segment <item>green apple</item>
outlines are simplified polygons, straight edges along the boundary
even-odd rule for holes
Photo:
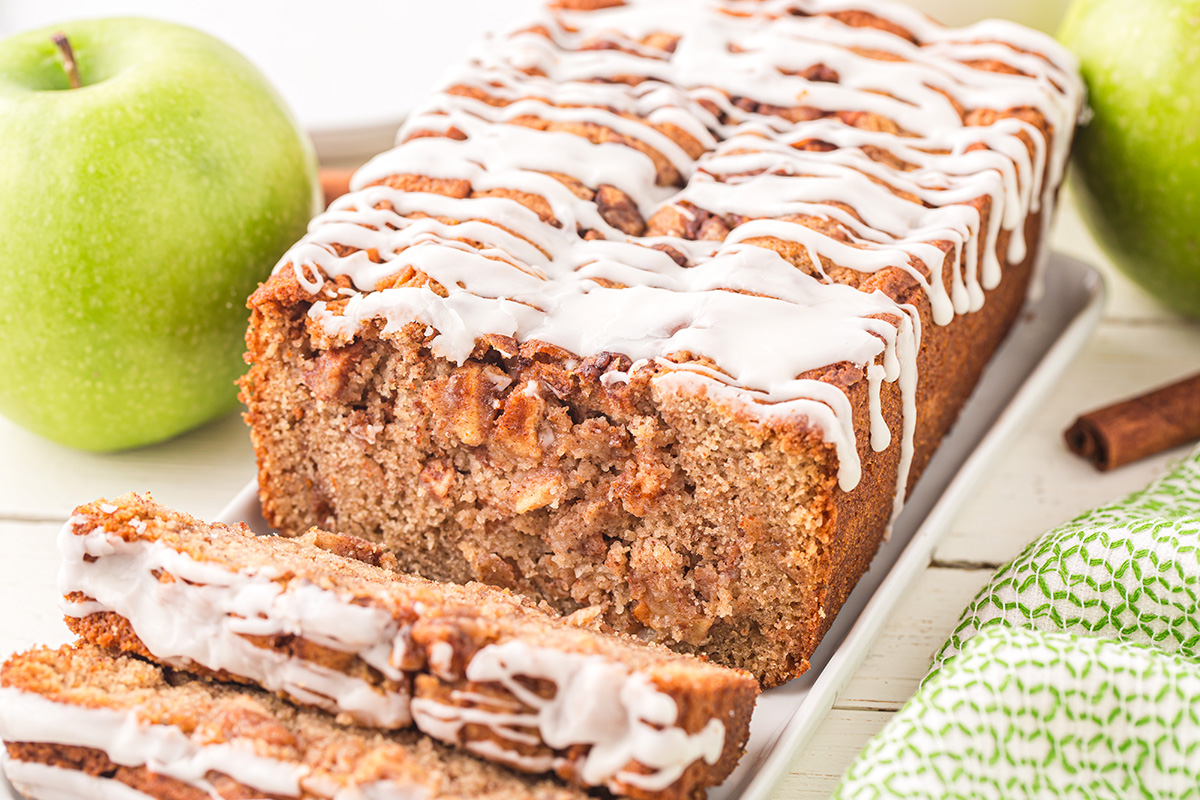
[[[112,19],[73,22],[0,40],[0,411],[17,423],[55,441],[90,450],[122,449],[166,439],[236,407],[235,380],[243,369],[246,299],[319,208],[315,158],[311,145],[276,92],[248,61],[215,38],[185,27],[147,19]],[[55,33],[62,32],[70,48],[56,45]]]
[[[1189,315],[1200,315],[1200,0],[1076,0],[1068,11],[1059,36],[1079,57],[1094,116],[1077,137],[1073,180],[1085,221],[1115,264],[1166,305]]]

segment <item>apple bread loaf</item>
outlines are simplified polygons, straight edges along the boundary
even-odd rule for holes
[[[301,800],[466,800],[586,800],[590,795],[549,779],[524,776],[445,747],[413,731],[388,732],[340,725],[324,712],[301,709],[258,689],[212,682],[89,645],[73,645],[54,650],[41,648],[12,656],[0,669],[0,733],[9,754],[3,770],[13,785],[30,799],[99,798],[106,800],[198,800],[202,798],[297,798]]]
[[[297,702],[320,707],[349,722],[388,730],[414,726],[435,738],[526,772],[551,772],[581,787],[604,787],[615,794],[643,800],[690,800],[729,775],[743,752],[758,686],[753,676],[631,638],[598,632],[584,619],[565,620],[503,589],[481,584],[440,584],[395,571],[392,555],[367,541],[313,529],[297,539],[254,535],[244,526],[210,525],[132,494],[79,507],[60,535],[61,583],[69,627],[85,641],[223,679],[253,682]]]
[[[751,671],[768,687],[798,675],[871,559],[901,504],[1021,307],[1044,244],[1083,92],[1071,57],[1046,36],[995,20],[951,31],[910,10],[874,0],[719,0],[691,2],[560,0],[536,21],[490,40],[400,131],[396,147],[372,160],[252,297],[244,396],[257,455],[263,515],[283,534],[319,525],[381,542],[405,568],[442,581],[484,581],[527,594],[566,613],[588,608],[616,629]]]

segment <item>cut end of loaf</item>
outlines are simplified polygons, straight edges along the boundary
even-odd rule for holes
[[[281,357],[255,363],[244,387],[258,451],[265,517],[280,531],[294,535],[314,524],[381,542],[403,568],[438,580],[487,582],[529,595],[566,614],[588,608],[612,628],[750,669],[773,685],[796,675],[807,666],[794,654],[812,651],[822,597],[795,590],[822,581],[822,553],[838,545],[821,539],[833,513],[837,458],[803,424],[765,425],[701,395],[657,391],[648,376],[606,385],[602,376],[622,363],[607,357],[581,360],[545,346],[481,343],[472,359],[458,366],[430,355],[423,332],[413,325],[400,336],[367,335],[349,347],[323,350],[305,336],[303,321],[264,303],[256,312],[256,336],[299,344]],[[287,428],[262,424],[286,416]]]

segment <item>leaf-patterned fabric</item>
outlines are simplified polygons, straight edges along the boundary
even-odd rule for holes
[[[1200,449],[1165,476],[1124,500],[1089,511],[1035,540],[980,591],[937,656],[919,690],[855,761],[835,796],[841,798],[1200,797]]]

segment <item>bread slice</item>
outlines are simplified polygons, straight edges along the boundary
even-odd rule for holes
[[[134,494],[80,506],[61,534],[61,579],[68,625],[87,642],[135,653],[172,666],[206,671],[220,679],[253,682],[298,702],[334,712],[345,721],[387,729],[414,726],[434,737],[527,772],[553,772],[575,784],[639,798],[686,798],[725,779],[742,754],[759,685],[749,673],[721,667],[631,638],[590,629],[585,614],[567,620],[505,590],[480,584],[442,584],[391,570],[395,558],[365,540],[314,530],[297,539],[254,535],[244,526],[210,525]]]
[[[108,800],[203,800],[207,798],[330,798],[334,800],[472,798],[483,800],[584,800],[586,793],[547,779],[524,776],[445,747],[414,731],[384,732],[340,725],[323,712],[299,708],[259,689],[211,682],[89,645],[69,645],[56,650],[41,648],[13,656],[0,670],[0,737],[6,742],[9,758],[4,770],[16,788],[31,798],[93,797]]]

